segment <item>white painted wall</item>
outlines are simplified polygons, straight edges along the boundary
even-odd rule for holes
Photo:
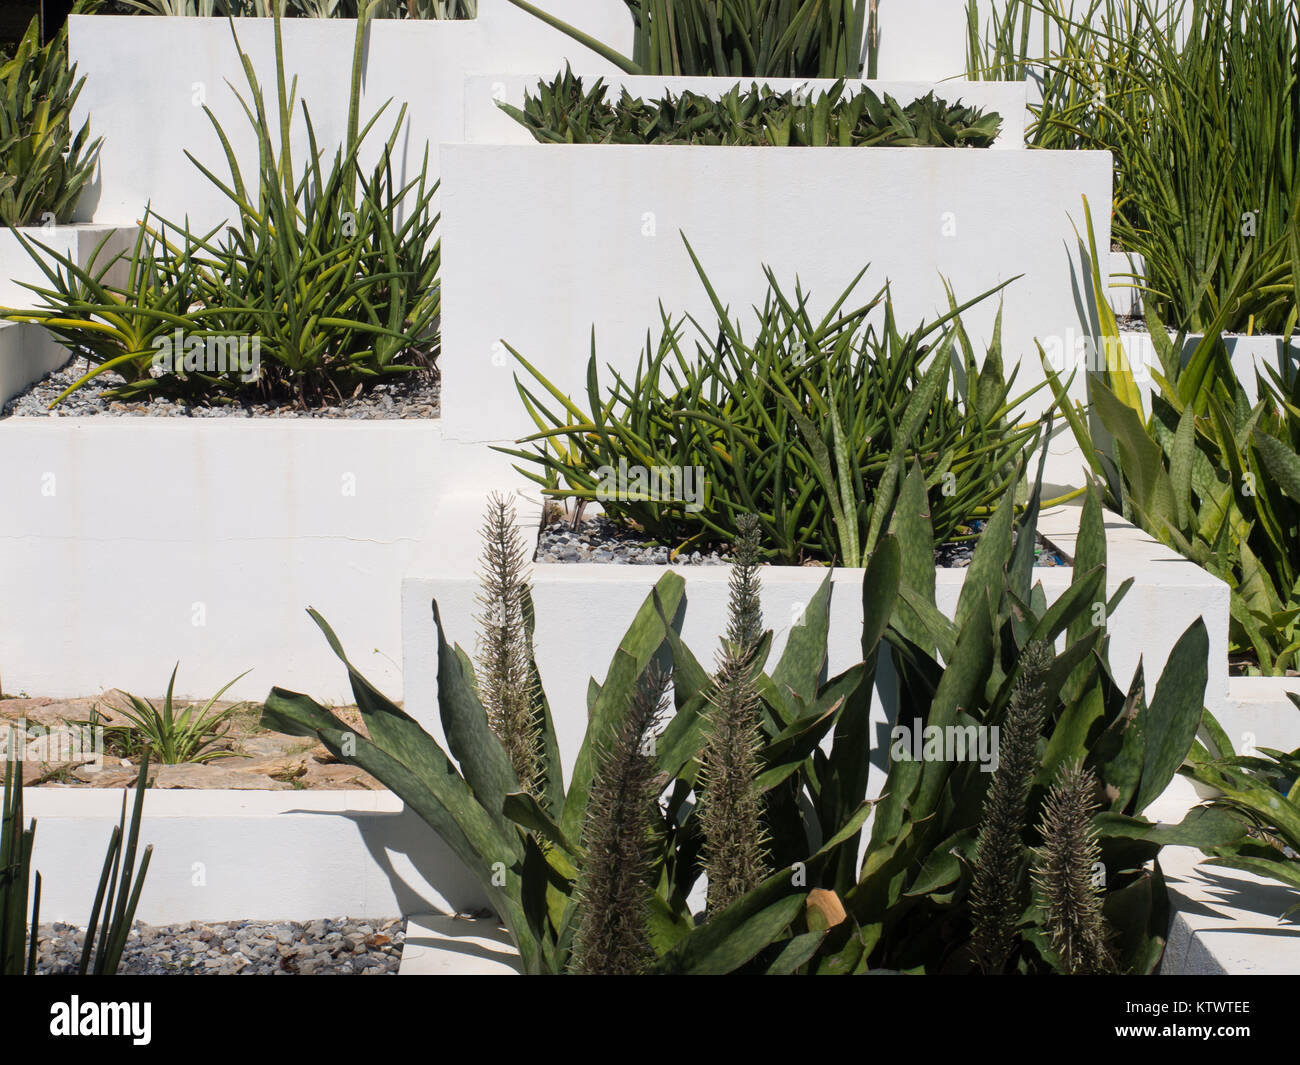
[[[859,85],[866,84],[881,98],[888,94],[904,105],[932,91],[950,103],[962,103],[998,113],[1002,118],[1002,128],[992,147],[998,149],[1023,148],[1026,117],[1026,83],[953,81],[938,85],[932,82],[878,80],[846,84],[845,96],[855,95]],[[536,94],[539,77],[523,74],[469,75],[465,88],[465,142],[485,144],[534,144],[531,133],[498,107],[499,101],[523,108],[526,93]],[[609,102],[616,102],[622,90],[645,101],[659,100],[666,92],[678,95],[688,91],[717,98],[739,84],[743,91],[755,82],[749,78],[680,78],[634,77],[618,74],[604,77]],[[778,93],[803,87],[811,98],[835,85],[835,79],[808,79],[768,78],[762,82]],[[590,89],[595,80],[586,79],[583,87]]]
[[[229,215],[228,202],[185,156],[187,149],[224,179],[228,173],[220,143],[200,105],[207,103],[230,138],[242,167],[256,163],[256,139],[232,88],[249,95],[227,19],[95,15],[69,18],[69,55],[86,81],[73,122],[88,118],[94,135],[103,137],[98,180],[79,206],[79,219],[121,223],[137,221],[147,204],[165,218],[211,227]],[[399,161],[408,177],[417,173],[427,143],[434,171],[438,144],[462,139],[464,76],[479,71],[521,71],[552,75],[570,58],[576,71],[595,74],[615,71],[607,62],[504,0],[481,0],[479,19],[461,21],[379,20],[370,26],[361,111],[364,119],[390,98],[394,101],[367,143],[375,152],[392,129],[401,103],[409,103],[409,124],[400,141]],[[331,153],[345,133],[355,28],[353,20],[291,18],[282,23],[287,74],[298,78],[298,100],[306,102],[320,143]],[[593,0],[552,0],[552,10],[600,38],[630,50],[631,24],[623,4]],[[236,33],[274,107],[273,23],[266,19],[236,19]],[[296,125],[299,157],[306,148],[299,109]]]
[[[443,368],[448,438],[463,440],[508,440],[533,430],[514,390],[515,362],[501,342],[511,344],[569,395],[583,395],[593,326],[599,365],[631,372],[650,332],[659,336],[659,307],[716,321],[678,232],[686,233],[719,295],[752,331],[751,307],[767,291],[761,265],[772,264],[791,292],[796,275],[816,306],[829,306],[864,265],[872,266],[857,290],[864,303],[888,278],[900,327],[907,328],[948,308],[941,280],[946,277],[962,300],[1023,274],[1003,294],[1002,353],[1008,368],[1020,363],[1021,390],[1043,379],[1033,340],[1079,334],[1090,303],[1074,226],[1083,229],[1082,194],[1094,205],[1110,203],[1111,169],[1108,153],[987,151],[925,148],[808,149],[533,145],[450,145],[443,147]],[[1082,465],[1071,440],[1056,436],[1047,478],[1059,484],[1079,484]],[[998,300],[990,299],[964,317],[976,345],[990,337]],[[1037,417],[1048,399],[1044,389],[1025,408]],[[1103,211],[1096,239],[1105,248],[1110,237]]]
[[[0,308],[24,310],[43,306],[43,302],[27,285],[48,287],[50,283],[35,257],[23,245],[15,234],[20,234],[34,246],[33,251],[57,271],[60,257],[68,258],[84,269],[93,261],[102,268],[119,252],[129,253],[137,233],[136,226],[122,227],[88,224],[69,225],[29,226],[0,230]],[[117,263],[104,277],[110,283],[123,284],[126,276],[125,263]]]
[[[69,419],[24,418],[0,421],[0,668],[7,691],[46,696],[80,696],[116,686],[148,697],[163,693],[172,662],[180,661],[176,693],[205,698],[243,670],[254,670],[231,690],[232,697],[260,699],[276,684],[341,703],[352,701],[345,674],[305,611],[310,605],[321,611],[374,682],[400,699],[400,582],[423,547],[451,555],[446,543],[474,545],[480,510],[468,528],[442,518],[440,512],[467,491],[484,492],[497,480],[515,480],[505,460],[484,448],[443,441],[437,421],[384,421],[97,417]]]
[[[149,789],[145,797],[140,841],[155,847],[135,917],[147,923],[246,920],[313,920],[325,917],[390,917],[436,910],[451,911],[481,907],[482,894],[466,869],[430,828],[389,792],[341,791],[201,791]],[[40,787],[25,790],[25,815],[38,821],[32,864],[42,875],[41,919],[84,925],[91,912],[104,852],[121,810],[122,790]]]
[[[0,322],[0,407],[14,396],[64,363],[68,352],[43,327],[22,323]]]

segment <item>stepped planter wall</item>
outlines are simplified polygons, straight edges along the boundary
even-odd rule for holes
[[[573,763],[586,726],[588,677],[601,682],[632,617],[666,567],[575,562],[532,567],[533,595],[538,621],[535,639],[537,662],[566,766]],[[1213,708],[1223,708],[1227,690],[1228,586],[1154,541],[1115,515],[1106,514],[1109,597],[1128,576],[1136,582],[1107,624],[1112,667],[1119,682],[1126,687],[1142,657],[1150,695],[1173,645],[1197,616],[1204,617],[1211,646],[1206,699]],[[433,735],[443,736],[437,710],[437,644],[430,604],[436,598],[450,641],[472,651],[474,646],[477,582],[470,571],[427,550],[402,585],[405,708]],[[676,569],[687,582],[681,632],[686,645],[708,667],[726,626],[729,566],[684,566]],[[776,661],[804,609],[828,573],[823,567],[767,566],[762,573],[765,626],[773,630],[772,664]],[[862,613],[862,570],[844,569],[833,571],[827,675],[834,675],[859,660]],[[873,715],[877,728],[870,794],[882,784],[889,723],[898,715],[885,677]],[[1039,532],[1069,556],[1078,531],[1078,509],[1063,505],[1043,513]],[[937,570],[937,606],[950,616],[955,609],[966,569]],[[1040,567],[1033,573],[1051,603],[1070,586],[1071,567]]]
[[[1258,400],[1257,373],[1270,381],[1268,369],[1278,372],[1287,381],[1292,380],[1300,364],[1300,337],[1289,340],[1282,335],[1225,335],[1223,339],[1233,370],[1251,404]],[[1142,331],[1121,332],[1126,357],[1134,371],[1138,386],[1148,410],[1150,397],[1154,384],[1149,370],[1159,370],[1160,362],[1150,334]],[[1202,338],[1201,334],[1192,334],[1186,338],[1181,354],[1185,365]],[[1171,342],[1177,338],[1172,331],[1169,335]]]
[[[1020,364],[1018,388],[1043,380],[1034,339],[1079,334],[1086,274],[1074,227],[1082,224],[1082,194],[1094,204],[1111,200],[1111,165],[1108,153],[904,148],[803,148],[514,144],[446,146],[443,151],[443,374],[447,394],[462,397],[444,415],[449,439],[509,441],[533,429],[514,392],[515,361],[504,346],[512,345],[563,391],[583,395],[593,327],[598,365],[633,371],[649,330],[658,336],[660,304],[672,314],[713,315],[680,233],[688,237],[721,298],[745,324],[767,287],[760,267],[769,263],[792,292],[796,275],[816,307],[828,307],[864,265],[872,265],[857,291],[864,301],[889,279],[901,328],[947,311],[944,277],[963,300],[1018,277],[1003,293],[1002,349],[1008,369]],[[1047,478],[1057,484],[1080,484],[1082,461],[1068,435],[1057,432]],[[977,347],[989,338],[999,302],[995,296],[963,317]],[[1045,388],[1025,406],[1027,417],[1038,417],[1050,402]],[[1097,240],[1110,241],[1103,222]]]
[[[352,702],[347,675],[304,610],[320,610],[377,685],[400,697],[400,583],[422,546],[463,542],[472,558],[482,491],[511,475],[507,460],[485,448],[447,442],[437,421],[128,417],[9,418],[0,422],[0,669],[6,691],[72,697],[115,687],[154,697],[164,692],[171,663],[180,661],[176,695],[204,699],[245,669],[253,671],[231,689],[230,698],[261,700],[276,683],[340,703]],[[474,493],[475,520],[467,525],[444,511],[465,493]]]
[[[212,227],[229,215],[229,203],[184,155],[187,149],[219,175],[227,173],[222,147],[201,107],[206,104],[222,124],[244,169],[257,164],[256,139],[231,86],[247,98],[247,83],[226,18],[73,15],[69,20],[69,59],[87,79],[72,121],[90,118],[92,134],[103,137],[98,190],[82,199],[79,218],[127,224],[138,219],[148,203],[164,218],[180,222],[188,215],[197,227]],[[368,140],[372,160],[392,128],[402,102],[408,103],[408,127],[397,148],[399,174],[417,175],[427,145],[431,172],[436,172],[439,144],[462,139],[464,78],[469,71],[506,70],[552,75],[569,59],[578,73],[613,73],[616,67],[504,0],[481,0],[477,20],[375,20],[369,29],[361,107],[363,121],[389,99],[393,100]],[[305,100],[320,142],[330,156],[345,135],[355,20],[292,18],[281,22],[287,75],[298,77],[298,159],[307,148],[299,117]],[[623,51],[631,48],[632,24],[624,6],[591,0],[548,0],[548,10]],[[274,25],[271,19],[234,19],[240,44],[251,59],[271,108],[275,102]]]

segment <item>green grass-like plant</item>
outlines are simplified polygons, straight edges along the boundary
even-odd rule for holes
[[[107,258],[102,242],[86,268],[35,241],[27,248],[41,259],[48,286],[31,286],[45,305],[33,312],[8,311],[7,319],[43,323],[93,365],[68,393],[112,369],[126,379],[112,394],[124,398],[165,396],[212,403],[247,401],[313,406],[342,400],[371,384],[429,366],[436,357],[440,305],[438,219],[432,205],[437,186],[427,180],[427,158],[417,177],[405,182],[394,175],[392,151],[406,111],[404,107],[374,169],[364,172],[358,159],[362,144],[385,109],[361,126],[358,110],[366,21],[358,20],[347,140],[325,167],[306,106],[301,108],[310,148],[305,162],[297,168],[289,145],[297,81],[286,83],[279,18],[275,21],[276,91],[273,107],[265,96],[247,54],[240,49],[249,95],[239,97],[260,145],[256,172],[245,176],[216,117],[204,108],[224,148],[229,172],[224,178],[190,155],[190,159],[229,199],[234,216],[230,224],[202,234],[151,215],[133,249]],[[152,371],[158,344],[179,330],[185,340],[258,341],[258,364],[250,375],[246,368]],[[124,259],[128,265],[125,285],[109,284],[107,271]]]
[[[1116,168],[1112,238],[1145,260],[1144,300],[1170,328],[1209,333],[1214,322],[1233,332],[1291,332],[1300,302],[1300,188],[1295,161],[1300,157],[1300,8],[1287,0],[1033,0],[1010,0],[982,33],[972,5],[968,59],[970,77],[1029,77],[1041,98],[1027,133],[1027,142],[1042,148],[1090,148],[1111,151]],[[1042,23],[1042,40],[1030,34],[1031,18]]]
[[[204,764],[218,758],[240,756],[235,752],[219,745],[230,730],[232,718],[247,708],[247,704],[237,703],[220,711],[214,708],[222,695],[246,673],[231,680],[201,706],[189,705],[177,709],[173,696],[178,663],[172,673],[161,707],[155,706],[152,702],[127,693],[130,708],[117,708],[130,721],[129,725],[104,725],[102,715],[96,713],[89,720],[75,723],[102,730],[106,745],[120,752],[123,757],[134,757],[149,750],[160,765]]]
[[[860,307],[849,304],[866,268],[818,319],[801,287],[788,296],[769,269],[767,293],[749,333],[721,302],[687,242],[695,268],[716,312],[716,324],[690,321],[696,335],[693,354],[684,338],[685,324],[663,314],[661,336],[629,377],[610,370],[611,384],[600,386],[593,340],[585,405],[581,407],[542,376],[522,354],[509,348],[532,381],[518,381],[520,395],[539,432],[502,451],[526,463],[516,467],[553,497],[599,501],[607,513],[672,546],[732,543],[743,513],[760,519],[765,558],[795,565],[811,559],[859,567],[878,543],[912,458],[922,458],[935,531],[943,539],[956,535],[1016,486],[1016,462],[1034,446],[1039,424],[1016,425],[1018,406],[1037,389],[1012,396],[1016,370],[1004,376],[1000,345],[1000,315],[982,362],[961,325],[960,314],[998,289],[960,305],[952,299],[950,313],[905,333],[897,325],[886,285]],[[642,469],[702,470],[706,488],[700,510],[688,510],[682,501],[629,492],[610,493],[601,472],[621,464]]]
[[[629,74],[689,76],[822,77],[875,77],[879,40],[877,17],[878,0],[742,0],[724,5],[702,0],[625,0],[634,24],[633,54],[629,57],[526,0],[509,0],[516,6],[545,22]]]
[[[567,68],[550,83],[540,82],[535,95],[527,92],[523,109],[504,103],[497,104],[542,143],[583,143],[802,146],[853,146],[990,147],[1000,131],[1001,116],[972,107],[948,103],[931,92],[903,106],[887,93],[882,99],[866,84],[847,94],[844,78],[817,94],[792,89],[781,92],[753,83],[747,90],[738,85],[716,99],[689,91],[648,102],[633,97],[624,89],[612,104],[602,78],[585,90],[582,79]]]

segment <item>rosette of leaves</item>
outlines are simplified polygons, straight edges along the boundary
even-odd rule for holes
[[[887,93],[882,99],[866,84],[849,93],[842,78],[828,89],[811,94],[801,88],[780,92],[753,82],[748,89],[739,84],[716,99],[688,91],[647,102],[623,90],[614,104],[609,102],[603,80],[597,79],[588,91],[580,78],[567,69],[550,83],[540,82],[535,95],[527,92],[523,109],[499,101],[498,105],[542,143],[828,146],[990,147],[1001,129],[1001,116],[974,107],[948,103],[931,92],[903,106]]]

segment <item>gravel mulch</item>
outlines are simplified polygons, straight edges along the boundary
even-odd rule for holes
[[[555,521],[542,529],[534,559],[538,563],[561,563],[590,562],[625,565],[724,565],[730,561],[730,556],[715,550],[685,552],[673,559],[669,548],[645,537],[636,530],[617,523],[601,514],[583,519],[575,530],[565,518]],[[941,568],[958,568],[968,566],[973,554],[975,540],[941,544],[935,551],[935,564]],[[1040,536],[1036,552],[1035,566],[1065,566],[1069,563]]]
[[[118,973],[124,975],[344,975],[396,975],[406,932],[401,918],[368,919],[322,919],[306,923],[238,921],[157,926],[137,922],[130,931]],[[56,923],[40,925],[37,972],[51,974],[76,973],[85,931],[71,925]]]
[[[534,560],[539,563],[592,562],[632,565],[721,565],[728,563],[729,557],[718,552],[685,552],[671,559],[669,548],[643,536],[635,530],[617,523],[600,514],[585,518],[574,530],[564,518],[554,522],[542,530]]]
[[[118,375],[108,372],[76,391],[55,408],[48,408],[61,392],[85,374],[88,367],[83,359],[74,359],[8,401],[0,412],[0,417],[81,417],[90,416],[229,418],[314,418],[367,420],[378,419],[427,419],[440,417],[440,376],[436,370],[416,371],[387,383],[377,384],[363,393],[332,406],[306,409],[262,404],[196,405],[159,398],[146,401],[124,401],[111,399],[105,394],[124,383]]]

